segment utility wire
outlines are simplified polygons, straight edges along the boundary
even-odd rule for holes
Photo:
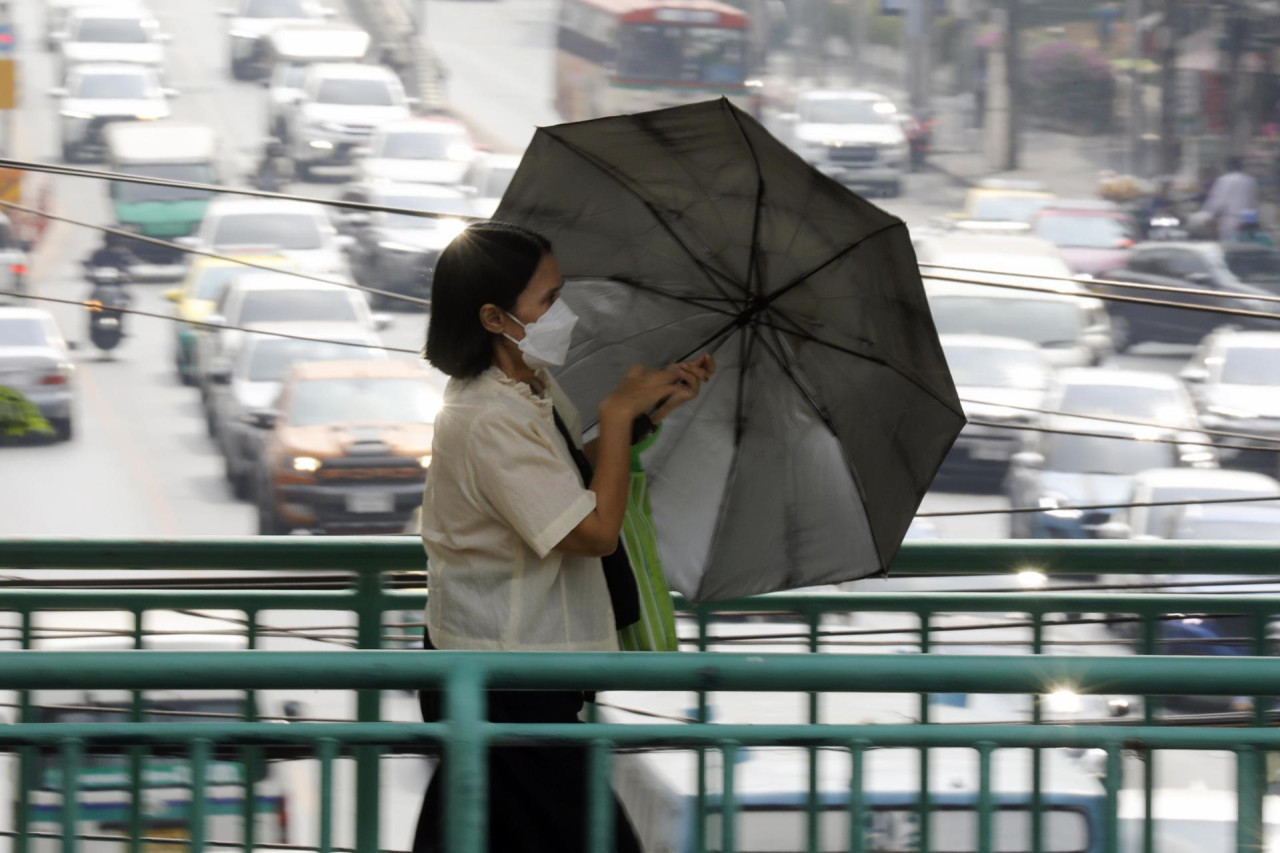
[[[998,276],[1005,276],[1050,281],[1067,282],[1083,286],[1084,292],[1089,295],[1088,288],[1095,285],[1128,289],[1133,289],[1230,299],[1238,299],[1262,302],[1280,303],[1280,296],[1244,293],[1237,291],[1222,291],[1210,289],[1141,283],[1096,278],[1082,279],[1068,276],[1006,271],[998,271],[931,263],[919,263],[921,269],[941,269],[964,273]],[[1062,292],[1046,288],[1041,288],[1049,292]],[[933,279],[932,275],[925,276]]]
[[[254,262],[242,257],[234,257],[194,247],[185,246],[172,242],[113,227],[94,224],[85,221],[43,211],[9,201],[0,200],[0,207],[21,211],[33,215],[109,234],[174,250],[182,253],[220,260],[267,272],[289,275],[312,281],[375,294],[386,298],[424,306],[430,306],[430,300],[334,279],[294,269],[287,269]]]
[[[1156,444],[1170,444],[1178,446],[1186,446],[1244,450],[1269,453],[1280,453],[1280,447],[1259,447],[1252,445],[1217,443],[1211,441],[1185,440],[1174,438],[1145,438],[1140,436],[1029,425],[1021,425],[975,419],[968,419],[968,424],[998,429],[1078,436]],[[1165,431],[1176,431],[1171,428],[1165,427]]]
[[[0,290],[0,295],[83,307],[92,310],[106,310],[180,323],[215,330],[231,330],[244,332],[250,334],[284,338],[311,342],[421,355],[420,350],[385,346],[378,344],[326,339],[271,330],[231,325],[223,325],[185,319],[171,315],[128,308],[115,308],[105,309],[97,302],[38,295],[12,290]]]
[[[915,517],[922,518],[957,517],[1053,512],[1064,510],[1092,511],[1097,510],[1160,507],[1193,506],[1219,504],[1229,504],[1280,501],[1280,494],[1274,495],[1227,498],[1207,498],[1184,500],[1141,502],[1110,504],[1071,505],[1050,507],[1022,507],[966,511],[918,513]]]

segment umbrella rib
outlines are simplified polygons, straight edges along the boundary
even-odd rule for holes
[[[643,205],[677,245],[685,251],[689,258],[706,276],[710,284],[724,297],[733,299],[732,295],[724,290],[715,280],[720,277],[741,288],[728,274],[715,269],[698,258],[693,251],[675,232],[659,213],[653,204],[641,196],[621,179],[610,166],[572,143],[554,134],[549,133],[549,137],[556,140],[583,159],[595,166]]]
[[[836,427],[829,413],[801,382],[793,365],[789,364],[782,352],[781,340],[778,341],[778,350],[774,349],[763,333],[759,333],[764,347],[778,364],[780,368],[792,382],[802,396],[822,422],[835,434]],[[765,322],[766,327],[777,336],[779,329]]]
[[[709,304],[703,299],[678,295],[633,279],[625,278],[618,276],[609,276],[603,277],[583,275],[571,275],[563,277],[565,281],[598,281],[603,280],[614,281],[634,288],[670,299],[678,301],[715,313],[737,317],[737,313],[721,307]],[[727,301],[724,299],[717,299],[713,298],[708,301]]]
[[[744,143],[751,155],[757,179],[751,239],[749,245],[750,255],[748,269],[747,292],[750,294],[762,288],[762,276],[759,266],[758,240],[764,193],[764,182],[762,170],[758,156],[742,124],[738,110],[730,108],[729,112],[733,118]]]
[[[801,274],[765,298],[767,303],[772,303],[823,269],[832,264],[856,249],[863,243],[870,239],[895,227],[905,227],[905,223],[895,218],[892,222],[870,232],[818,265]]]

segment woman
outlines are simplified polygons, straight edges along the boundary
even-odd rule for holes
[[[421,525],[429,569],[426,648],[461,650],[616,651],[618,622],[602,560],[616,557],[630,479],[630,451],[635,423],[654,410],[661,416],[694,397],[710,371],[709,358],[656,371],[634,367],[599,407],[599,437],[582,447],[578,414],[545,370],[564,363],[576,317],[559,298],[563,283],[548,241],[535,233],[500,222],[474,223],[442,252],[435,271],[426,355],[431,364],[451,377],[435,427],[432,464],[424,492]],[[488,839],[493,851],[580,851],[586,842],[586,754],[581,748],[537,746],[490,749]],[[488,720],[505,722],[573,723],[585,703],[582,691],[488,691]],[[437,770],[427,791],[415,841],[416,852],[443,849],[441,774]],[[632,827],[615,803],[616,851],[639,850]],[[424,720],[440,719],[440,696],[434,691],[421,692]],[[612,590],[622,608],[627,590]]]

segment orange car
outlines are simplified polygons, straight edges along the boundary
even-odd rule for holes
[[[443,381],[423,364],[412,360],[311,362],[295,365],[285,382],[275,411],[256,414],[256,425],[265,431],[255,488],[260,534],[284,534],[300,528],[325,533],[401,532],[414,509],[419,506],[431,449],[434,419],[442,404]]]

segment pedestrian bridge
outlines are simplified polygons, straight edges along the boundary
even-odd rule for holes
[[[0,657],[2,775],[14,806],[0,823],[14,853],[45,849],[163,853],[238,850],[377,851],[406,849],[431,756],[443,753],[449,851],[484,851],[485,750],[495,745],[536,741],[578,744],[590,754],[588,850],[610,850],[610,779],[652,849],[688,851],[1068,851],[1280,850],[1280,808],[1273,807],[1268,757],[1280,748],[1272,707],[1280,682],[1269,629],[1280,595],[1235,589],[1280,572],[1280,547],[1253,543],[929,542],[904,545],[889,591],[798,592],[697,607],[678,601],[688,651],[677,654],[418,653],[425,593],[421,545],[413,537],[260,537],[159,540],[0,539],[0,608],[6,649]],[[483,713],[485,688],[602,690],[584,725],[543,726],[487,723]],[[411,692],[424,686],[444,690],[446,715],[439,723],[414,722]],[[416,768],[413,785],[396,785],[395,766]]]

